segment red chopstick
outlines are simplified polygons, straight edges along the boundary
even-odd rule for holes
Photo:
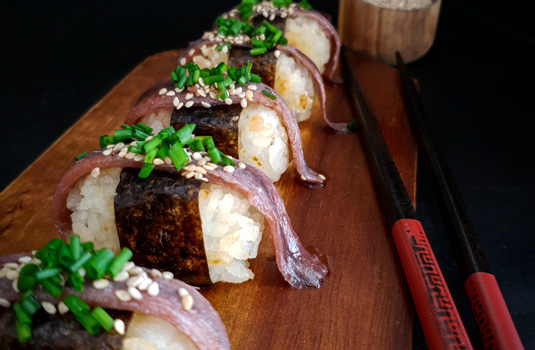
[[[486,349],[524,349],[496,280],[490,272],[486,256],[478,242],[476,232],[457,186],[446,161],[435,138],[425,112],[417,90],[399,53],[396,53],[397,64],[401,79],[406,105],[411,123],[413,133],[416,137],[420,150],[427,160],[426,165],[430,166],[435,182],[441,193],[441,200],[447,210],[449,222],[453,230],[447,230],[450,240],[455,246],[457,264],[464,283],[464,288],[470,302],[473,314],[477,324],[483,344]]]
[[[459,349],[472,349],[472,345],[466,332],[448,288],[420,222],[416,219],[413,207],[371,108],[368,105],[354,73],[349,64],[344,46],[342,48],[342,65],[345,83],[351,104],[359,124],[359,134],[363,141],[375,183],[385,209],[394,240],[410,290],[428,347],[432,350]]]

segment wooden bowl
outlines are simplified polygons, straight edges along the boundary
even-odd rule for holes
[[[338,30],[344,45],[356,51],[375,58],[381,62],[391,65],[395,65],[395,52],[399,51],[406,63],[416,60],[425,55],[431,47],[435,37],[440,8],[441,0],[432,0],[431,5],[425,8],[410,10],[401,10],[375,6],[370,4],[364,0],[340,0]]]

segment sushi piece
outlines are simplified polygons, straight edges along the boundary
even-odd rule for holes
[[[192,152],[188,146],[179,146],[175,143],[163,161],[151,160],[148,154],[131,157],[127,150],[137,146],[121,144],[109,145],[105,150],[94,152],[78,161],[68,170],[59,183],[53,201],[53,219],[58,229],[64,236],[73,231],[84,239],[94,241],[97,248],[106,247],[116,251],[122,247],[129,247],[135,254],[134,262],[148,267],[168,270],[186,282],[201,285],[223,281],[239,283],[251,279],[254,275],[248,267],[248,259],[256,256],[265,221],[265,225],[271,237],[279,270],[286,281],[294,288],[319,287],[328,271],[317,257],[309,253],[301,244],[291,224],[283,202],[271,181],[259,170],[226,156],[220,165],[213,163],[214,149]],[[184,159],[177,162],[176,154],[183,151]],[[196,136],[191,143],[191,147],[203,136]],[[148,164],[152,171],[149,176],[145,171]]]
[[[171,125],[176,129],[191,123],[197,125],[196,135],[212,136],[215,142],[224,153],[259,168],[274,182],[278,181],[289,165],[292,156],[301,181],[313,184],[324,184],[325,176],[310,169],[305,163],[299,129],[290,110],[281,97],[269,87],[261,83],[251,81],[250,76],[258,82],[258,76],[251,72],[251,64],[243,66],[237,70],[234,66],[229,68],[223,63],[211,70],[202,69],[191,63],[184,66],[178,66],[173,73],[176,78],[163,81],[147,90],[139,99],[127,115],[124,124],[131,125],[141,122],[151,127],[155,133]],[[197,82],[192,78],[190,83],[186,83],[186,78],[197,76]]]
[[[329,20],[321,13],[312,9],[308,2],[304,1],[297,3],[290,1],[273,1],[243,0],[236,8],[221,16],[228,18],[235,18],[247,21],[253,25],[259,26],[266,21],[281,30],[289,45],[294,47],[310,58],[315,64],[326,79],[339,83],[334,77],[335,70],[338,65],[341,43],[338,33]]]
[[[116,257],[108,250],[93,250],[90,243],[81,243],[75,235],[68,244],[56,238],[52,240],[42,249],[32,254],[17,254],[0,257],[0,343],[4,349],[122,349],[126,350],[149,349],[172,349],[176,350],[195,349],[230,349],[230,343],[224,326],[217,313],[203,296],[188,284],[173,278],[172,273],[142,268],[129,261],[132,253],[125,249]]]

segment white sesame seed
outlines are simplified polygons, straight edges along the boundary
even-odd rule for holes
[[[123,156],[127,159],[134,159],[136,155],[136,153],[128,152]]]
[[[142,275],[136,275],[136,276],[129,278],[126,283],[128,287],[136,287],[140,285],[143,282],[144,278]]]
[[[196,167],[194,164],[190,164],[186,166],[183,169],[186,171],[195,171]]]
[[[193,50],[192,48],[189,52],[189,56],[193,56],[195,52],[194,48]]]
[[[184,105],[183,101],[182,103],[181,101],[176,107],[177,110],[180,110]]]
[[[195,176],[195,172],[183,172],[182,175],[183,176],[187,179],[189,179]]]
[[[175,97],[173,100],[173,104],[176,108],[180,102],[178,98],[179,97]]]
[[[323,174],[319,174],[319,176],[322,180],[326,180],[326,178]]]
[[[162,165],[164,164],[164,160],[160,158],[155,158],[152,163],[155,165]]]
[[[113,280],[118,282],[122,282],[127,280],[129,277],[129,273],[126,271],[122,271],[118,273]]]
[[[238,121],[240,117],[238,116],[234,116],[230,119],[233,121]]]
[[[212,91],[209,93],[209,95],[212,99],[216,99],[216,93]]]
[[[17,263],[10,262],[3,265],[4,268],[13,269],[17,269],[19,266],[19,264]]]
[[[194,95],[191,93],[187,93],[185,97],[186,100],[190,100],[192,99]]]
[[[238,165],[239,168],[244,169],[246,168],[246,164],[245,163],[241,163],[241,161]]]
[[[281,52],[279,51],[281,50],[275,50],[274,53],[275,58],[278,58],[279,57]]]
[[[115,331],[120,335],[124,335],[126,327],[124,321],[123,321],[120,319],[115,319],[113,322]]]
[[[137,154],[136,154],[133,159],[135,161],[140,162],[144,160],[145,159],[145,155]]]
[[[107,149],[112,149],[116,146],[113,144],[109,144],[111,145],[107,145],[106,148]]]
[[[243,91],[242,87],[237,87],[239,88],[235,89],[235,94],[239,94],[238,95],[242,93]]]
[[[226,44],[224,47],[223,45],[222,52],[226,54],[227,52],[228,54],[228,47]]]
[[[254,90],[253,91],[257,90],[257,86],[252,84],[251,84],[246,87],[250,90]]]
[[[223,166],[223,171],[230,173],[234,172],[234,170],[235,170],[233,166],[228,165],[224,167]]]
[[[175,92],[179,93],[183,91],[184,87],[180,88],[180,90],[177,86],[175,89]]]
[[[153,269],[150,271],[151,275],[155,278],[159,278],[162,277],[162,273],[158,270],[157,269]]]
[[[282,12],[280,16],[282,18],[286,18],[287,16],[287,12]]]
[[[112,149],[105,149],[107,150],[103,151],[103,155],[107,156],[110,155],[111,155],[112,151]]]
[[[152,136],[148,136],[145,140],[146,141],[148,141],[154,138],[154,136],[150,135]]]
[[[18,285],[18,278],[14,279],[16,280],[13,280],[12,286],[15,291],[16,292],[18,293],[19,292]]]
[[[125,264],[122,269],[124,271],[129,271],[136,266],[134,262],[133,261],[129,261],[126,263]]]
[[[0,271],[0,278],[5,278],[9,270],[10,269],[2,268]]]
[[[121,301],[127,301],[131,300],[131,295],[127,292],[129,291],[123,290],[117,290],[116,289],[115,294]]]
[[[97,178],[100,174],[100,168],[98,167],[94,167],[96,168],[93,168],[91,172],[91,176],[94,178]]]
[[[246,94],[245,92],[241,92],[238,96],[239,98],[243,98],[247,95]]]
[[[190,100],[191,101],[188,101],[185,105],[186,108],[191,108],[189,107],[193,106],[194,102]]]
[[[97,279],[99,280],[94,280],[92,284],[97,289],[102,289],[106,288],[109,284],[109,280],[105,279]]]
[[[203,97],[207,97],[206,92],[202,89],[198,89],[197,91],[198,95],[202,96]]]
[[[272,13],[269,19],[271,20],[269,21],[273,21],[275,18],[275,13]]]
[[[198,173],[194,173],[194,178],[197,180],[201,180],[203,178],[203,174]]]
[[[205,174],[207,173],[205,169],[201,166],[197,166],[195,170],[195,172],[201,174]]]
[[[187,295],[189,295],[189,293],[187,289],[183,288],[179,288],[178,291],[179,296],[183,297]]]
[[[252,101],[253,101],[253,92],[250,90],[248,90],[245,95],[247,99],[247,100]]]
[[[227,105],[231,105],[232,104],[232,100],[230,98],[226,98],[224,101]]]
[[[142,283],[137,287],[140,291],[144,291],[147,290],[147,289],[153,281],[149,278],[145,278]]]
[[[192,296],[188,294],[188,295],[183,296],[181,299],[181,303],[184,309],[185,310],[187,311],[191,309],[193,305],[194,301]]]
[[[162,274],[163,278],[167,280],[169,280],[173,279],[174,275],[172,272],[168,271],[164,271]]]
[[[30,256],[23,256],[25,257],[21,257],[18,259],[19,263],[26,264],[31,262],[32,261],[32,257]]]
[[[0,306],[5,307],[3,308],[7,308],[11,307],[11,303],[6,299],[2,298],[0,298]]]
[[[18,278],[19,274],[18,272],[14,270],[11,270],[7,272],[6,277],[9,280],[16,280],[14,279]]]
[[[167,155],[164,159],[165,164],[170,165],[172,164],[172,161]]]
[[[167,89],[166,88],[162,88],[159,92],[159,95],[163,95],[167,93]]]
[[[41,304],[43,308],[48,314],[52,315],[56,314],[57,310],[54,304],[45,301],[41,303]]]
[[[215,168],[206,164],[202,166],[204,167],[203,168],[207,170],[208,171],[213,171]]]
[[[209,181],[207,178],[203,177],[200,179],[200,180],[208,183]]]
[[[143,268],[139,266],[136,266],[130,270],[129,273],[131,275],[139,275],[143,273],[144,272]]]
[[[201,103],[203,107],[208,108],[212,107],[211,106],[210,104],[204,101],[201,102]]]
[[[217,168],[217,165],[213,163],[209,162],[208,164],[207,162],[207,165],[213,167],[213,168]]]
[[[303,174],[301,177],[301,180],[306,181],[306,178]]]
[[[192,154],[192,158],[196,160],[199,160],[203,158],[204,157],[200,154],[202,153],[196,152]]]
[[[180,65],[182,65],[182,66],[186,64],[186,59],[184,56],[180,61]]]
[[[140,291],[134,287],[130,287],[129,289],[128,287],[128,292],[131,296],[133,298],[137,300],[141,300],[143,297]]]
[[[247,106],[247,100],[244,98],[242,98],[240,102],[240,105],[244,108],[248,107]]]
[[[113,152],[116,152],[121,150],[125,145],[123,142],[120,142],[116,144],[113,148]]]
[[[127,152],[123,152],[121,151],[118,155],[118,157],[123,158],[126,156]]]
[[[57,304],[57,308],[60,314],[63,315],[69,312],[69,308],[65,305],[63,301],[61,301]]]
[[[172,91],[169,91],[165,94],[168,96],[175,96],[176,92],[175,94],[175,91],[171,90]]]
[[[159,293],[159,286],[157,282],[155,281],[152,283],[151,283],[147,290],[147,293],[152,296],[157,296]]]

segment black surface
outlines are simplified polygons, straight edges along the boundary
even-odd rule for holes
[[[533,227],[535,196],[533,156],[535,139],[535,124],[532,104],[535,52],[532,20],[526,4],[476,0],[443,0],[435,46],[422,59],[408,65],[409,72],[419,80],[422,98],[436,136],[460,189],[493,273],[496,277],[526,349],[535,349],[534,290],[535,231]],[[183,47],[210,26],[216,14],[229,8],[234,2],[212,1],[201,2],[168,1],[150,2],[77,3],[64,1],[51,7],[32,2],[0,4],[1,41],[0,60],[0,109],[5,149],[2,153],[3,166],[0,187],[5,188],[59,136],[129,72],[147,56],[166,50]],[[465,298],[428,175],[420,168],[418,176],[417,215],[422,222],[468,331],[477,347],[477,333]],[[337,17],[336,1],[311,1],[313,6]],[[414,349],[426,349],[421,332],[415,328]]]

